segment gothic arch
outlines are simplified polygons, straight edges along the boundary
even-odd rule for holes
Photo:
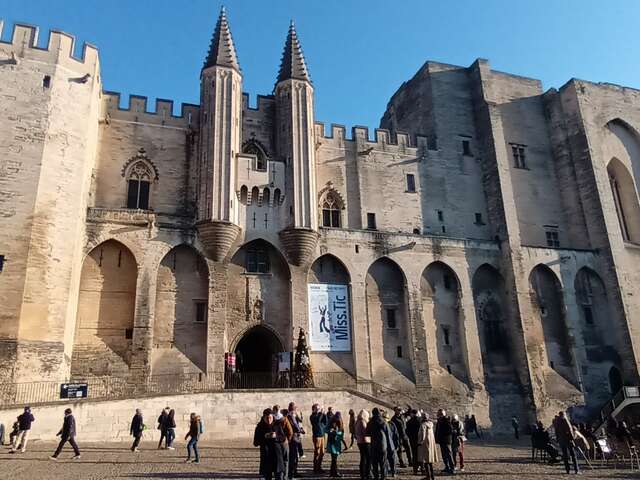
[[[638,193],[636,185],[629,171],[621,161],[614,157],[607,166],[607,171],[609,178],[612,196],[623,238],[627,241],[640,244],[640,204],[638,198]]]
[[[371,339],[370,344],[373,376],[379,378],[381,383],[385,382],[396,383],[399,372],[412,381],[413,375],[411,360],[411,340],[406,290],[406,277],[400,266],[395,262],[387,257],[381,257],[372,263],[367,271],[365,283],[367,308],[367,314]]]
[[[155,320],[153,327],[153,338],[152,369],[154,373],[179,373],[187,371],[206,371],[207,328],[208,314],[209,271],[205,260],[192,246],[182,244],[174,247],[164,256],[158,268],[156,287]]]
[[[331,254],[324,254],[316,259],[312,264],[308,273],[308,283],[325,283],[348,284],[351,282],[351,277],[347,267],[339,258]]]
[[[279,338],[288,342],[291,335],[291,275],[288,263],[283,255],[276,247],[266,240],[259,238],[246,243],[235,252],[229,264],[229,283],[227,296],[229,308],[227,313],[229,324],[237,328],[242,325],[250,324],[267,326],[278,333]],[[232,337],[237,331],[232,329]]]
[[[254,169],[257,170],[263,171],[267,169],[267,163],[270,157],[268,154],[266,149],[262,143],[256,139],[249,139],[243,143],[242,150],[243,153],[256,156],[256,159]]]
[[[478,331],[480,339],[485,375],[500,373],[510,374],[516,372],[511,353],[512,345],[511,330],[508,324],[507,306],[504,279],[495,267],[488,264],[483,264],[475,271],[472,281],[472,286]]]
[[[529,278],[533,307],[542,328],[548,365],[551,368],[571,383],[576,384],[573,360],[573,346],[570,344],[565,316],[565,309],[561,284],[554,272],[547,265],[539,264],[532,269]]]
[[[116,240],[108,240],[94,247],[83,261],[80,279],[74,343],[71,371],[73,376],[126,374],[130,360],[134,323],[137,277],[138,270],[135,258],[126,246]]]
[[[422,273],[420,282],[421,290],[423,317],[427,331],[431,331],[436,340],[437,353],[438,361],[443,370],[462,381],[467,379],[467,369],[463,353],[465,350],[463,333],[464,329],[460,305],[460,299],[461,293],[459,280],[452,268],[440,261],[435,261],[427,266]]]

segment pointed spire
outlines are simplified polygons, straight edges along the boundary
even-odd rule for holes
[[[283,53],[279,72],[276,83],[290,79],[296,79],[311,82],[303,53],[300,43],[298,39],[293,20],[292,19],[289,29]]]
[[[203,69],[216,65],[232,68],[240,72],[240,69],[235,48],[231,34],[224,6],[221,9],[206,59],[203,66]]]

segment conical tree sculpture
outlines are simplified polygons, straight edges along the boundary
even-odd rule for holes
[[[313,388],[314,384],[313,375],[308,347],[304,330],[300,327],[298,342],[296,347],[294,363],[294,369],[293,373],[294,379],[294,385],[298,388]]]

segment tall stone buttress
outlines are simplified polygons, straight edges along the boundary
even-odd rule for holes
[[[233,242],[239,233],[237,200],[235,196],[236,172],[236,157],[241,148],[242,76],[224,7],[220,13],[207,57],[201,73],[200,144],[198,170],[198,202],[197,225],[199,238],[211,258],[215,261],[221,261],[226,257]]]
[[[287,197],[291,199],[288,226],[280,232],[280,239],[291,263],[298,265],[304,264],[314,250],[318,240],[315,149],[314,130],[314,93],[303,53],[292,21],[290,26],[275,87],[276,109],[276,144],[278,155],[286,161]]]

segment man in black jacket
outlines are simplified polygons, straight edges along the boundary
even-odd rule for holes
[[[64,411],[65,415],[62,429],[56,434],[61,437],[59,444],[54,454],[50,458],[53,460],[57,460],[58,455],[60,454],[65,443],[68,441],[74,450],[74,455],[71,459],[78,459],[81,457],[80,452],[75,440],[76,432],[76,424],[70,408],[68,408]]]
[[[131,452],[139,452],[138,448],[142,435],[144,428],[143,417],[140,409],[136,409],[135,414],[132,419],[130,429],[130,434],[134,437],[134,441],[131,448]]]
[[[19,427],[17,435],[14,437],[11,452],[14,453],[19,450],[23,453],[25,452],[31,425],[35,420],[33,415],[29,406],[26,406],[23,413],[17,417]]]
[[[397,406],[394,409],[394,415],[391,420],[397,428],[399,441],[397,446],[397,454],[400,468],[404,468],[412,465],[412,454],[406,430],[406,424],[402,409]],[[404,449],[407,457],[407,465],[405,465],[402,453]]]
[[[411,450],[412,457],[413,461],[413,473],[418,475],[419,463],[417,460],[418,438],[421,424],[421,419],[418,415],[418,411],[412,408],[410,415],[410,417],[406,424],[406,432]]]
[[[445,466],[444,471],[450,474],[454,474],[454,466],[452,456],[452,427],[450,418],[446,416],[446,411],[440,408],[437,413],[437,420],[435,428],[435,440],[440,446],[443,462]]]
[[[372,417],[366,428],[366,435],[371,438],[371,461],[374,480],[385,480],[386,476],[387,458],[387,450],[389,443],[390,432],[387,424],[383,419],[378,408],[373,408],[372,413]]]

